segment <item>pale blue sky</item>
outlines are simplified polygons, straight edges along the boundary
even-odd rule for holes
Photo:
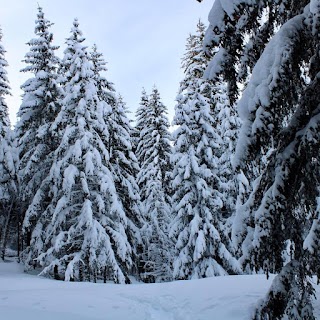
[[[30,75],[18,72],[26,65],[21,61],[28,50],[27,42],[34,37],[34,23],[37,12],[37,3],[42,6],[46,17],[54,24],[51,30],[54,35],[54,45],[60,45],[59,57],[65,47],[65,39],[69,34],[73,19],[78,18],[88,46],[96,43],[108,63],[107,79],[115,83],[116,90],[122,94],[129,108],[134,112],[139,103],[142,86],[150,93],[153,84],[157,85],[163,101],[168,108],[170,121],[174,113],[175,98],[179,83],[183,76],[180,66],[180,62],[185,50],[186,39],[189,33],[194,31],[197,22],[200,17],[207,25],[207,19],[213,0],[209,0],[199,3],[195,0],[41,0],[37,1],[25,0],[0,0],[0,24],[4,33],[3,44],[7,52],[6,57],[9,64],[8,72],[13,96],[7,99],[12,124],[16,121],[16,116],[21,100],[21,93],[20,86]]]

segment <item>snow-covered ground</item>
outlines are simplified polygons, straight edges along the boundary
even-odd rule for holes
[[[39,319],[52,320],[93,320],[98,319],[113,320],[225,320],[248,319],[256,301],[266,293],[271,283],[271,279],[267,280],[264,275],[219,277],[190,281],[178,281],[170,283],[156,284],[138,284],[126,285],[82,283],[65,282],[52,280],[23,273],[21,265],[11,262],[6,263],[0,263],[0,320],[35,320]],[[316,316],[320,319],[320,301],[315,301]],[[319,298],[320,290],[316,290]]]

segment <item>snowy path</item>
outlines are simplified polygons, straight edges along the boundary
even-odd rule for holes
[[[224,320],[240,320],[248,319],[253,306],[257,300],[263,296],[271,284],[271,280],[266,280],[265,276],[239,276],[221,277],[190,281],[180,281],[162,284],[142,284],[124,285],[81,283],[67,283],[60,281],[56,281],[29,275],[23,273],[20,266],[14,263],[0,263],[0,320],[35,320],[39,319],[52,320],[93,320],[97,319],[112,320]],[[320,320],[320,305],[318,301],[315,306]]]

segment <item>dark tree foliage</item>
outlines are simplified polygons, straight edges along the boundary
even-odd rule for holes
[[[255,319],[281,319],[285,314],[291,319],[314,319],[311,298],[313,290],[307,277],[319,273],[319,191],[320,166],[318,161],[320,141],[319,132],[320,120],[319,113],[320,71],[319,54],[320,5],[319,1],[305,1],[288,0],[266,1],[235,0],[228,4],[222,0],[216,0],[209,17],[211,23],[206,34],[205,45],[209,48],[218,47],[219,49],[213,56],[206,74],[211,80],[222,76],[228,84],[228,95],[231,102],[237,104],[238,110],[243,122],[234,163],[237,168],[242,169],[251,180],[252,191],[242,209],[240,220],[246,224],[243,245],[243,261],[255,269],[279,273],[274,282],[266,298],[256,309]],[[283,253],[289,245],[290,249],[290,260],[285,263]],[[257,164],[264,162],[258,175],[252,172]],[[240,80],[246,85],[239,101]]]

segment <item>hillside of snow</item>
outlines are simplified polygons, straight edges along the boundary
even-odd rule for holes
[[[138,284],[126,285],[82,283],[65,282],[52,280],[23,273],[22,266],[12,262],[0,263],[0,319],[13,320],[35,320],[39,319],[54,320],[93,320],[98,319],[121,320],[231,320],[248,319],[257,300],[263,297],[271,283],[271,279],[267,280],[264,275],[219,277],[190,281],[180,281],[158,284]],[[314,302],[317,318],[320,318],[320,304],[319,299]],[[317,296],[320,297],[320,289],[317,285]]]

